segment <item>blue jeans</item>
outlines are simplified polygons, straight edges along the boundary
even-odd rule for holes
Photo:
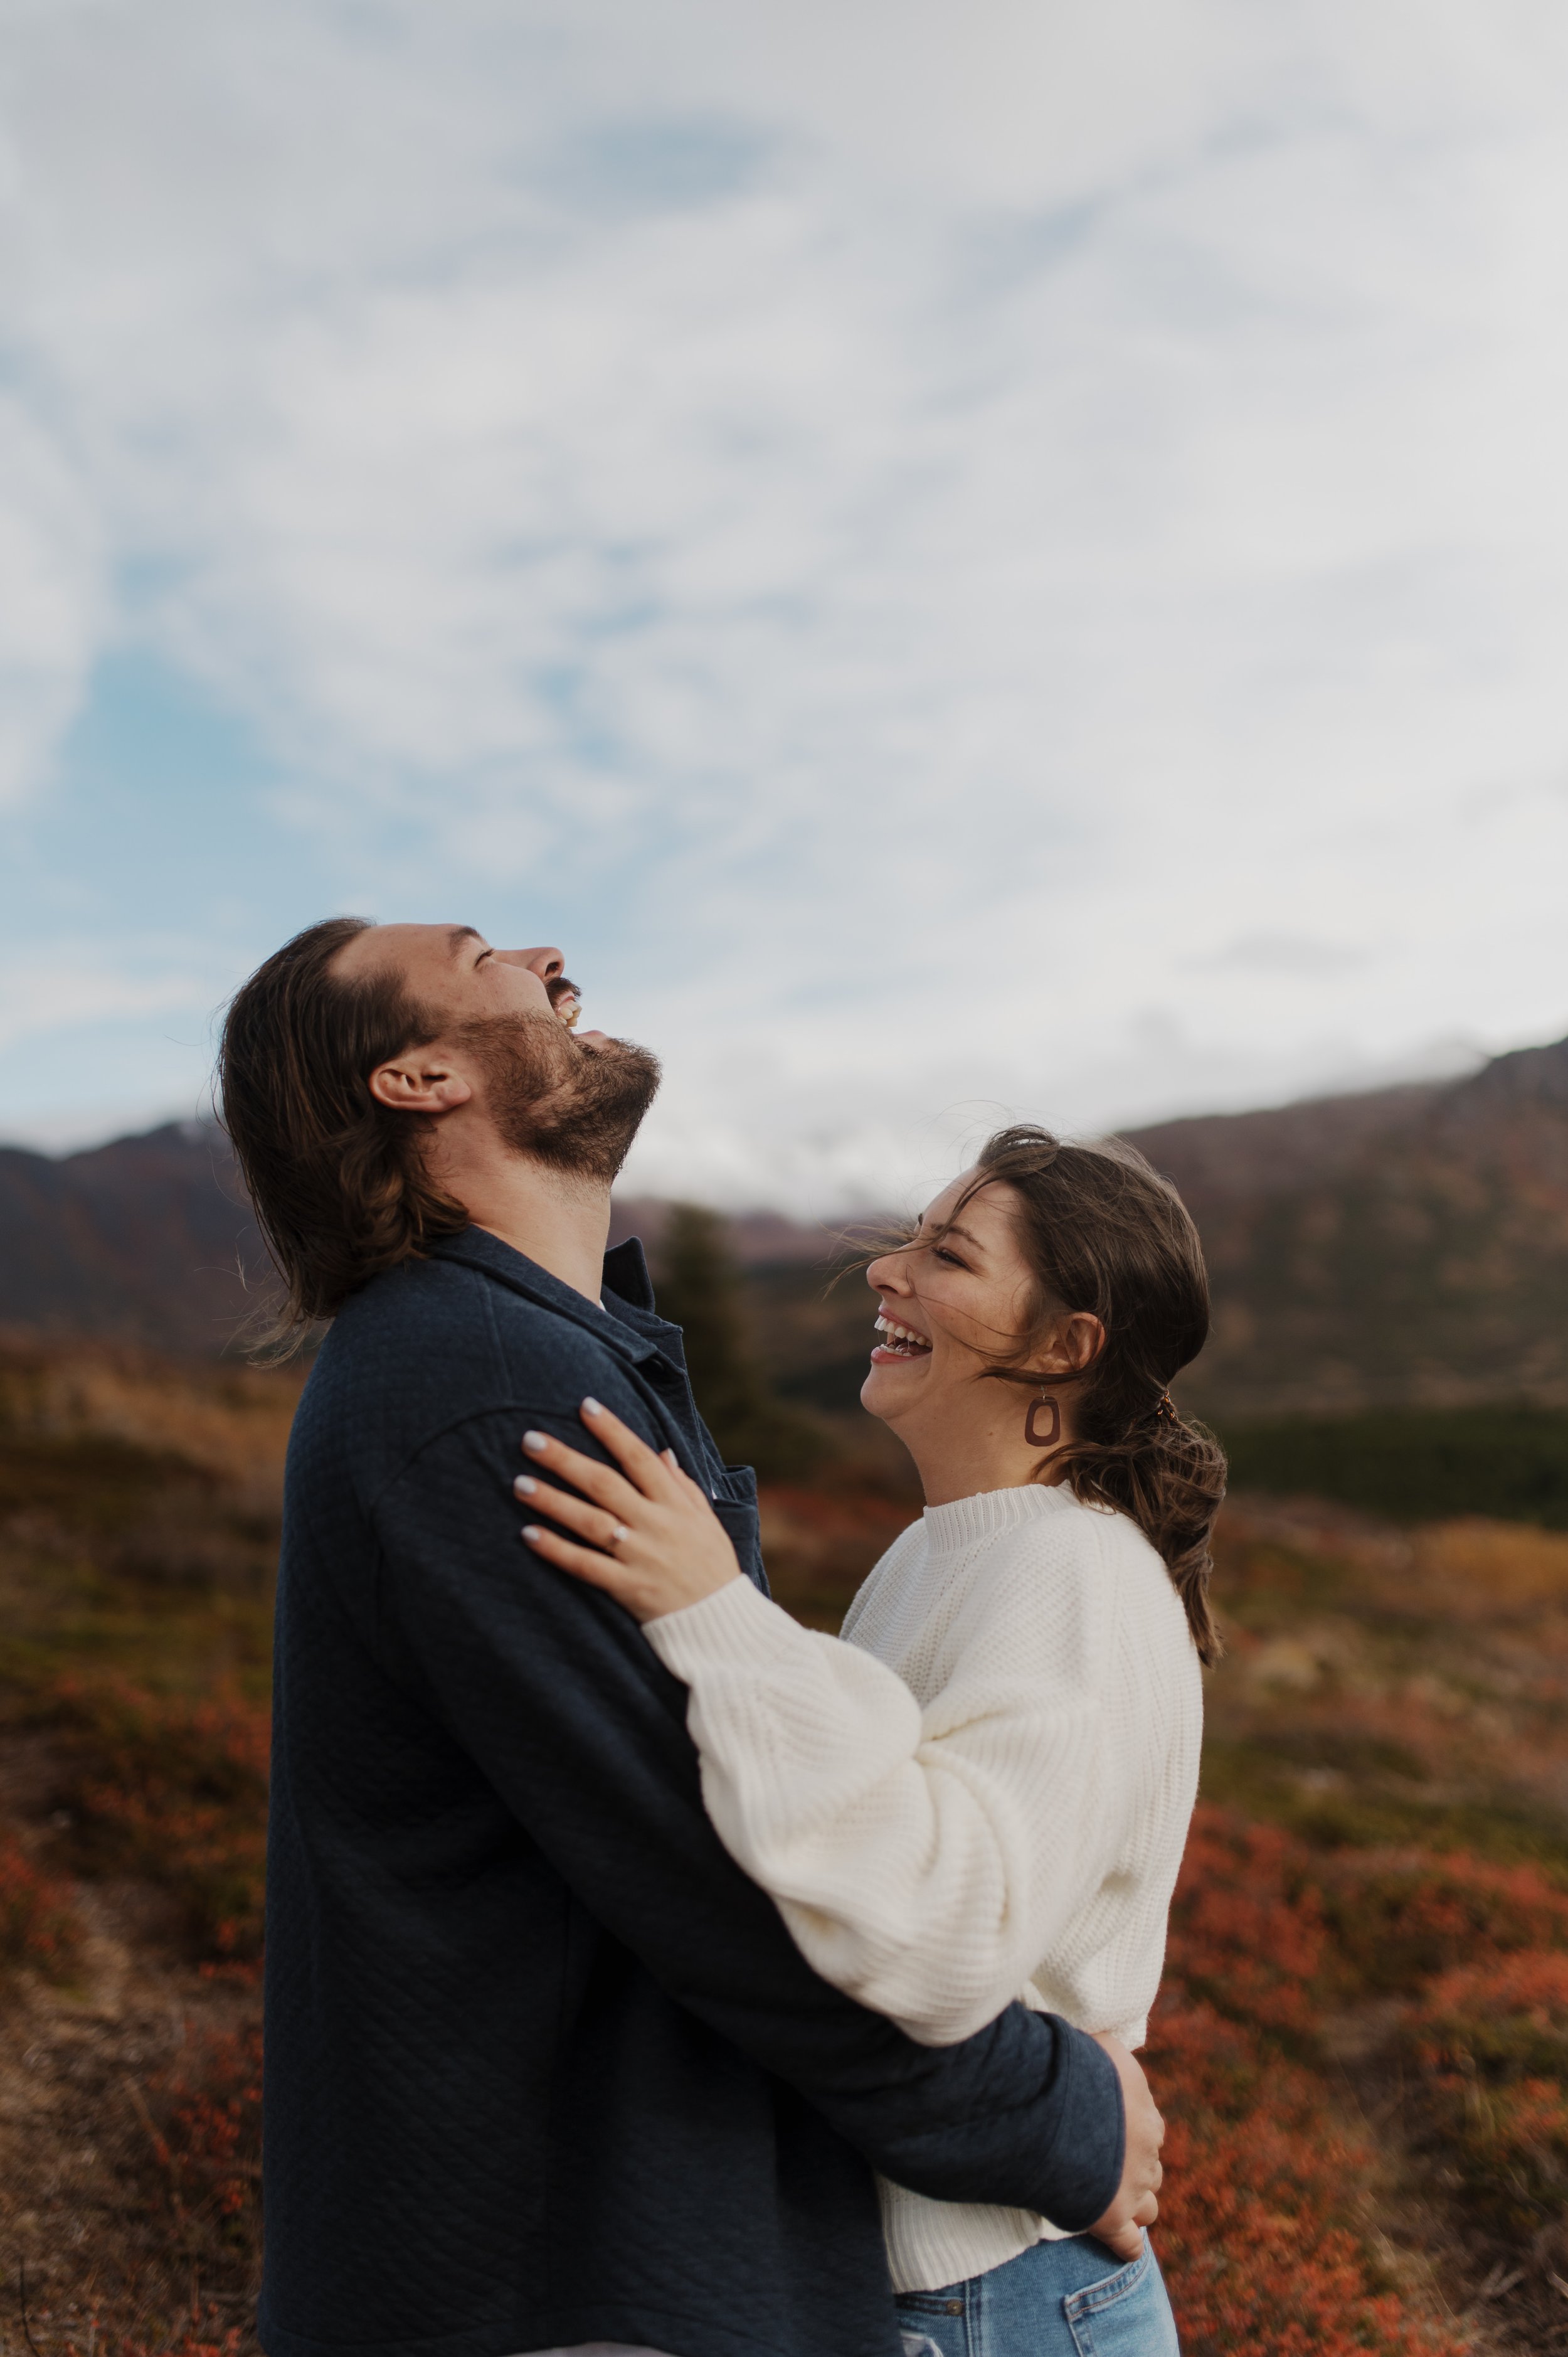
[[[1179,2344],[1165,2283],[1146,2235],[1142,2257],[1125,2265],[1090,2235],[1040,2243],[998,2268],[963,2282],[934,2290],[895,2294],[906,2357],[1179,2357]]]

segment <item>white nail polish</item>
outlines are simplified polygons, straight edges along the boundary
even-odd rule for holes
[[[583,1413],[590,1416],[596,1415],[602,1412],[601,1404],[590,1396],[585,1398],[582,1404]]]
[[[531,1542],[535,1542],[544,1535],[542,1529],[536,1525],[528,1525],[523,1527],[522,1534],[525,1540]]]
[[[516,1477],[514,1483],[514,1491],[526,1497],[534,1494],[539,1485],[533,1478],[524,1475]]]
[[[528,1431],[522,1436],[522,1446],[532,1453],[541,1454],[548,1448],[548,1437],[535,1431]]]

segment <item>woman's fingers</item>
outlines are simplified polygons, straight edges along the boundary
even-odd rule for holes
[[[614,1466],[609,1466],[567,1447],[545,1433],[531,1430],[523,1434],[521,1447],[532,1462],[548,1470],[559,1481],[566,1482],[621,1521],[627,1521],[644,1497]]]
[[[590,1396],[581,1402],[580,1414],[588,1430],[614,1456],[637,1488],[650,1499],[668,1496],[671,1469],[680,1474],[669,1451],[662,1458],[610,1410]]]
[[[563,1533],[531,1522],[522,1535],[542,1559],[608,1593],[641,1623],[698,1603],[743,1576],[736,1551],[703,1488],[682,1473],[677,1463],[659,1458],[596,1402],[584,1403],[585,1424],[627,1465],[638,1486],[615,1469],[581,1455],[542,1432],[525,1433],[522,1445],[540,1473],[519,1476],[514,1488],[532,1511],[563,1526]]]
[[[513,1480],[514,1494],[532,1512],[544,1513],[599,1548],[610,1548],[617,1533],[629,1526],[619,1522],[612,1511],[578,1497],[574,1491],[523,1474]]]
[[[541,1525],[526,1524],[521,1534],[532,1549],[545,1560],[589,1584],[598,1587],[625,1603],[635,1587],[635,1577],[612,1556],[592,1547],[585,1547]]]
[[[667,1448],[660,1453],[660,1463],[668,1468],[677,1489],[688,1497],[699,1500],[711,1510],[712,1502],[711,1493],[682,1469],[674,1451]]]

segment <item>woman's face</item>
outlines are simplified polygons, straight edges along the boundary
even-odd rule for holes
[[[882,1256],[867,1267],[867,1281],[879,1297],[881,1310],[869,1372],[860,1396],[866,1410],[893,1426],[913,1417],[923,1426],[934,1415],[966,1417],[987,1394],[993,1407],[998,1386],[975,1383],[983,1366],[1010,1357],[1036,1309],[1035,1289],[1019,1235],[1017,1197],[1005,1181],[986,1182],[964,1205],[954,1227],[937,1236],[975,1176],[970,1171],[953,1181],[929,1207],[910,1244]]]

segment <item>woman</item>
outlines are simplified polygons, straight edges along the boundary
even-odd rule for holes
[[[571,1536],[531,1523],[523,1534],[540,1555],[618,1597],[691,1695],[687,1723],[701,1753],[704,1802],[726,1848],[777,1902],[797,1943],[819,1974],[928,2044],[964,2039],[1016,1996],[1136,2046],[1162,1971],[1166,1916],[1195,1796],[1201,1717],[1200,1665],[1219,1650],[1208,1599],[1210,1531],[1225,1478],[1219,1448],[1176,1413],[1166,1386],[1207,1339],[1208,1289],[1197,1234],[1174,1190],[1127,1147],[1063,1146],[1040,1129],[1000,1131],[901,1245],[868,1265],[881,1310],[863,1404],[899,1434],[920,1473],[927,1510],[871,1572],[836,1640],[801,1629],[744,1578],[700,1489],[591,1401],[582,1412],[625,1474],[535,1434],[523,1446],[564,1491],[522,1475],[517,1491]],[[886,2184],[882,2197],[890,2267],[907,2347],[947,2357],[1041,2357],[1050,2352],[1164,2357],[1177,2346],[1164,2285],[1149,2245],[1132,2262],[1027,2213],[938,2202]]]

